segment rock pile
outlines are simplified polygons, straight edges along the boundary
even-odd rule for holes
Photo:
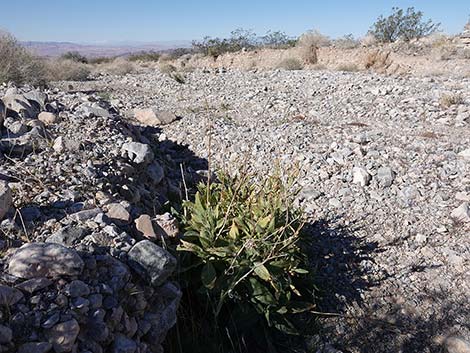
[[[0,88],[3,98],[0,102],[0,246],[4,255],[0,260],[0,351],[29,353],[62,352],[125,353],[162,352],[162,343],[168,331],[176,323],[176,312],[181,295],[178,285],[169,279],[177,267],[175,257],[159,245],[162,238],[174,238],[178,233],[176,221],[166,211],[171,200],[179,200],[180,163],[184,162],[190,171],[192,160],[186,160],[183,146],[158,143],[159,133],[127,122],[120,116],[118,108],[101,99],[98,95],[78,92],[66,93],[58,90],[40,91],[27,88]],[[187,171],[187,178],[191,179],[191,172]]]

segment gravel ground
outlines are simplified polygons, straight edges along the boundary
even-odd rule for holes
[[[181,84],[160,72],[151,70],[123,77],[101,76],[91,83],[73,84],[73,89],[95,89],[106,92],[119,101],[120,108],[132,116],[132,109],[153,106],[174,112],[182,119],[162,127],[161,139],[185,145],[199,157],[208,159],[208,137],[211,133],[211,162],[219,167],[233,169],[244,164],[269,173],[277,163],[290,168],[297,163],[301,171],[299,182],[303,187],[301,201],[310,216],[312,236],[317,240],[315,261],[318,268],[319,287],[324,289],[324,298],[320,305],[320,310],[343,315],[325,319],[322,339],[343,352],[440,352],[439,344],[449,335],[470,339],[468,294],[470,290],[470,244],[468,240],[470,223],[470,79],[389,77],[366,72],[351,73],[316,71],[245,71],[218,69],[198,70],[185,74],[185,83]],[[446,97],[457,97],[457,103],[447,107],[442,104]]]

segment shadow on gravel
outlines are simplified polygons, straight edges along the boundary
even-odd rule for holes
[[[362,300],[360,294],[364,290],[374,285],[373,281],[368,279],[368,275],[363,266],[360,266],[361,262],[370,260],[373,252],[377,251],[377,244],[363,241],[354,235],[357,228],[339,226],[335,220],[319,220],[307,225],[305,229],[313,238],[312,259],[318,286],[321,292],[322,299],[319,304],[320,312],[341,313],[344,306],[354,304],[361,305]]]
[[[354,352],[369,353],[393,353],[397,352],[410,353],[434,353],[447,352],[445,339],[454,335],[470,339],[470,308],[467,297],[456,301],[449,299],[449,294],[442,292],[421,293],[423,297],[433,301],[434,312],[425,315],[421,313],[419,305],[413,307],[396,304],[386,313],[380,314],[376,311],[371,310],[360,317],[355,319],[348,319],[346,323],[352,330],[338,339],[338,348],[344,353]],[[449,350],[449,352],[463,352],[466,350]]]

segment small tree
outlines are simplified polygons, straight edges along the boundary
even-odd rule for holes
[[[285,32],[277,31],[268,31],[265,36],[261,37],[261,42],[263,46],[271,48],[284,48],[291,47],[295,46],[296,42],[296,40],[288,36]]]
[[[423,13],[420,11],[416,11],[413,6],[405,10],[394,7],[392,10],[392,14],[386,18],[381,15],[373,25],[369,31],[378,41],[386,43],[394,42],[400,39],[407,41],[414,39],[418,39],[438,31],[440,27],[440,23],[435,23],[431,20],[423,21]]]

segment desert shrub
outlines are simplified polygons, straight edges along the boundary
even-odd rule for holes
[[[74,61],[66,59],[55,59],[47,62],[48,78],[52,81],[86,81],[88,78],[91,72],[88,65]]]
[[[194,200],[185,202],[182,224],[185,232],[178,249],[181,255],[181,281],[186,298],[190,302],[193,318],[200,325],[207,325],[213,329],[201,334],[195,333],[191,339],[198,340],[217,332],[229,341],[236,336],[235,345],[244,343],[250,346],[249,353],[258,351],[248,342],[254,338],[260,342],[271,337],[269,333],[299,334],[307,325],[298,325],[299,314],[313,310],[316,293],[308,266],[308,260],[305,254],[306,237],[302,235],[304,220],[303,213],[293,205],[297,192],[293,176],[284,179],[277,175],[260,178],[248,173],[241,173],[235,178],[221,172],[217,182],[200,184]],[[227,351],[218,346],[216,352]],[[230,351],[241,351],[232,346]],[[207,346],[203,352],[211,351]]]
[[[334,46],[341,49],[350,49],[357,48],[360,44],[359,40],[355,39],[353,35],[351,34],[347,34],[349,35],[346,35],[341,38],[335,40],[334,42]]]
[[[442,94],[439,100],[439,104],[444,107],[446,108],[450,107],[454,105],[459,105],[464,103],[464,100],[462,95],[461,94],[453,93],[444,93],[446,94]]]
[[[287,70],[301,70],[303,69],[303,65],[301,61],[299,59],[295,58],[286,58],[279,62],[277,66],[279,68]]]
[[[159,68],[160,72],[167,75],[171,78],[175,80],[177,82],[182,84],[185,83],[186,79],[184,75],[185,74],[180,73],[174,65],[168,63],[164,63],[159,66]]]
[[[106,64],[104,64],[103,69],[104,71],[109,73],[113,75],[117,75],[121,76],[134,72],[136,68],[135,67],[133,63],[129,62],[126,58],[122,57],[120,57],[115,59],[111,62]]]
[[[297,47],[299,48],[300,54],[303,61],[308,64],[316,64],[318,61],[318,48],[330,45],[330,39],[319,32],[315,30],[311,30],[301,35],[297,43]]]
[[[14,37],[6,33],[0,33],[0,83],[7,82],[13,82],[17,85],[27,83],[37,86],[46,84],[47,79],[47,71],[43,60],[35,56],[22,47]]]
[[[145,62],[158,62],[161,56],[161,53],[159,53],[152,51],[143,51],[145,52],[134,53],[128,56],[128,60],[134,62],[138,61]]]
[[[405,11],[402,9],[394,7],[392,10],[392,14],[387,17],[381,15],[372,26],[369,33],[373,35],[378,41],[387,43],[394,42],[400,39],[407,41],[414,39],[418,39],[431,34],[439,30],[440,26],[440,23],[435,23],[431,20],[423,21],[423,13],[420,11],[416,11],[412,6]]]
[[[62,54],[60,58],[66,60],[70,60],[79,63],[87,64],[88,63],[88,59],[77,51],[70,51],[63,54]]]
[[[177,69],[174,65],[166,63],[165,64],[161,64],[159,67],[160,72],[161,72],[168,75],[172,73],[177,71]]]
[[[290,37],[285,33],[280,31],[268,31],[261,39],[261,45],[265,47],[276,49],[282,49],[292,47],[296,45],[297,40]]]
[[[192,41],[193,50],[215,58],[227,52],[236,52],[245,49],[249,50],[258,46],[258,41],[256,35],[253,31],[239,28],[231,32],[230,38],[212,38],[208,36],[201,41]]]
[[[366,55],[366,56],[364,65],[366,69],[371,69],[384,70],[391,66],[393,62],[392,61],[390,57],[392,52],[388,51],[374,50],[370,52]]]
[[[438,48],[438,51],[440,60],[445,61],[447,61],[457,57],[458,53],[458,49],[456,46],[449,44],[451,45],[445,45]]]
[[[115,57],[111,57],[101,56],[102,57],[98,57],[88,58],[88,63],[91,64],[96,65],[109,63],[116,59]]]

